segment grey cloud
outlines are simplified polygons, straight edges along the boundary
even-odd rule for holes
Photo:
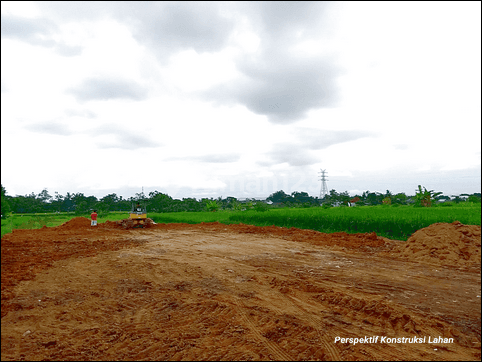
[[[195,156],[194,160],[202,162],[213,163],[225,163],[236,162],[240,159],[240,155],[238,154],[210,154],[212,155],[207,155],[196,157]]]
[[[67,136],[73,133],[68,127],[61,123],[54,121],[49,121],[45,122],[37,123],[25,126],[26,129],[33,132],[51,134],[56,135]]]
[[[111,135],[114,137],[114,141],[99,141],[97,143],[100,148],[114,148],[134,150],[144,148],[153,148],[161,146],[161,144],[142,135],[136,134],[139,130],[129,130],[112,123],[110,124],[105,124],[96,128],[90,132],[94,136],[100,136]]]
[[[247,5],[244,9],[253,21],[258,30],[273,39],[280,39],[286,40],[286,37],[297,37],[299,32],[305,36],[311,35],[315,32],[322,30],[327,20],[321,17],[329,5],[329,2],[298,1],[294,2],[290,1],[264,1],[262,2],[243,3]]]
[[[135,39],[155,53],[160,61],[167,61],[171,55],[184,49],[193,49],[198,52],[216,52],[226,47],[231,36],[238,26],[245,27],[246,23],[261,39],[259,51],[252,55],[242,55],[234,60],[243,78],[198,94],[202,98],[221,104],[242,104],[254,113],[267,116],[269,121],[279,124],[289,124],[303,118],[309,110],[336,106],[338,98],[336,80],[341,71],[334,56],[305,56],[294,51],[292,47],[305,40],[320,39],[328,33],[329,7],[323,2],[117,2],[47,3],[39,5],[49,17],[63,23],[68,19],[80,20],[110,17],[129,26]],[[101,81],[91,80],[73,92],[81,99],[141,98],[145,95],[140,88],[119,91],[118,87],[112,87]],[[66,53],[76,53],[76,49],[65,49]]]
[[[78,117],[87,118],[91,119],[96,117],[96,114],[88,109],[80,110],[69,109],[65,111],[65,113],[67,116]]]
[[[230,6],[220,2],[138,2],[59,2],[43,3],[39,6],[52,17],[60,21],[105,18],[113,18],[129,26],[135,39],[150,48],[161,61],[167,61],[172,53],[185,49],[193,49],[198,52],[211,52],[221,50],[226,44],[234,24],[221,14],[223,7]]]
[[[158,142],[154,141],[149,138],[137,133],[140,130],[130,130],[112,123],[109,123],[95,128],[89,132],[92,136],[104,136],[108,135],[113,136],[114,140],[112,141],[98,141],[97,144],[100,148],[117,148],[131,150],[136,150],[142,148],[154,148],[162,145]]]
[[[46,42],[39,37],[41,36],[49,35],[56,27],[54,23],[46,19],[29,19],[8,15],[1,14],[1,38],[11,38],[23,40],[32,43],[40,43]]]
[[[83,48],[80,46],[71,46],[66,44],[60,43],[58,43],[56,47],[56,51],[61,55],[67,57],[76,56],[81,55]]]
[[[211,163],[227,163],[236,162],[240,159],[240,155],[231,153],[232,154],[213,154],[191,157],[172,157],[167,160],[173,161],[177,161],[175,160],[182,161],[200,162]]]
[[[99,78],[92,78],[84,80],[82,84],[69,90],[69,92],[75,96],[79,101],[119,99],[123,99],[142,100],[147,98],[147,89],[141,86],[137,83],[133,81],[119,79]]]
[[[292,143],[278,143],[273,146],[272,150],[266,155],[271,159],[267,162],[260,161],[259,164],[267,166],[268,165],[278,164],[283,163],[287,163],[292,166],[301,166],[310,165],[319,162],[319,159],[310,154],[310,151],[302,147],[298,144]]]
[[[125,12],[134,19],[132,30],[135,38],[142,43],[147,42],[156,49],[158,55],[163,58],[176,50],[193,48],[196,52],[216,51],[223,48],[234,25],[221,16],[218,3],[208,2],[147,2],[130,4],[133,11]]]
[[[335,67],[325,60],[319,59],[296,59],[289,54],[278,51],[268,54],[263,54],[254,61],[249,60],[238,63],[238,67],[247,78],[242,81],[221,86],[216,89],[212,89],[204,93],[205,98],[211,99],[215,98],[217,102],[239,103],[243,104],[254,113],[268,116],[269,121],[279,124],[287,124],[292,123],[304,117],[308,110],[336,105],[336,91],[335,81],[337,74]]]
[[[116,148],[129,149],[133,150],[143,148],[152,148],[159,147],[160,144],[149,139],[141,135],[135,135],[130,132],[127,134],[117,135],[119,142],[115,147]]]
[[[73,56],[80,55],[82,51],[82,47],[78,46],[71,46],[55,40],[53,38],[54,33],[58,30],[58,26],[51,20],[43,18],[37,18],[31,19],[1,14],[1,37],[20,40],[33,45],[52,48],[61,55],[66,56]]]
[[[280,124],[289,124],[303,118],[310,109],[336,106],[338,98],[337,78],[341,73],[334,56],[321,55],[309,56],[296,53],[292,49],[299,41],[321,36],[316,32],[323,30],[323,23],[325,6],[310,2],[306,3],[290,2],[272,3],[249,3],[242,7],[249,14],[253,14],[252,23],[261,39],[259,50],[253,55],[246,55],[237,59],[236,66],[245,77],[200,93],[204,98],[220,104],[243,104],[254,113],[267,116],[270,122]],[[257,8],[260,14],[254,13]]]
[[[112,15],[116,7],[119,7],[119,2],[103,1],[91,1],[87,2],[83,1],[43,1],[38,3],[38,7],[46,14],[51,18],[62,21],[69,21],[88,20],[104,18]]]
[[[328,147],[333,145],[356,140],[362,138],[374,136],[376,134],[368,132],[356,130],[352,131],[342,131],[324,130],[309,128],[299,128],[295,130],[295,134],[299,140],[303,147],[315,150],[328,148]]]
[[[319,158],[315,157],[312,151],[328,148],[333,145],[356,140],[361,138],[373,136],[373,134],[362,131],[335,131],[306,128],[298,128],[293,131],[293,135],[297,138],[297,142],[283,143],[278,143],[274,145],[271,151],[266,154],[267,160],[258,161],[259,165],[268,166],[285,162],[293,166],[304,166],[319,163]]]

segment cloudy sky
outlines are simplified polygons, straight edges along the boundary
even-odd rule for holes
[[[1,182],[9,195],[24,195],[47,188],[50,193],[80,192],[101,197],[114,192],[125,197],[157,190],[173,197],[266,197],[278,190],[307,192],[314,197],[320,194],[319,170],[327,169],[329,189],[354,193],[372,191],[414,194],[418,184],[448,195],[481,192],[481,2],[394,2],[331,2],[1,2]]]

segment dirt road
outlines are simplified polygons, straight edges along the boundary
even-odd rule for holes
[[[60,227],[17,231],[2,238],[2,284],[1,359],[9,360],[307,360],[481,360],[480,227],[455,225],[446,228],[460,233],[462,253],[478,253],[478,258],[441,259],[440,255],[452,255],[440,247],[426,255],[417,250],[417,241],[396,242],[370,234],[324,234],[312,231],[241,225],[206,224],[200,225],[156,225],[150,229],[120,230],[111,222],[92,229],[88,219],[78,218]],[[367,337],[366,343],[337,339]],[[395,339],[418,337],[410,343]],[[412,258],[407,245],[414,248]]]

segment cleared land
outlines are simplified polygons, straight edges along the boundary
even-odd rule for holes
[[[198,359],[209,360],[308,360],[481,360],[480,226],[469,226],[458,223],[433,225],[417,232],[406,242],[394,241],[371,234],[321,233],[308,230],[217,224],[159,224],[149,229],[121,230],[111,221],[91,229],[89,219],[75,218],[59,227],[17,231],[2,238],[2,360],[126,360]],[[380,336],[377,343],[360,344],[335,342],[335,337],[356,338]],[[426,338],[425,343],[382,343],[380,337],[396,338],[409,337]],[[427,343],[429,338],[453,338],[453,343]]]

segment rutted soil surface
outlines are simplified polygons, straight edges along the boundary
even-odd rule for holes
[[[406,242],[397,242],[371,234],[322,233],[306,230],[211,223],[198,225],[176,224],[158,224],[148,229],[124,230],[110,222],[91,228],[89,219],[76,218],[61,226],[36,230],[18,230],[2,237],[2,280],[1,360],[10,360],[341,360],[481,360],[480,226],[469,226],[458,223],[433,225],[417,232]],[[356,338],[380,336],[377,343],[335,343],[335,337]],[[396,338],[409,337],[426,338],[423,343],[382,343],[380,337]],[[432,342],[439,337],[453,338],[453,343]]]

